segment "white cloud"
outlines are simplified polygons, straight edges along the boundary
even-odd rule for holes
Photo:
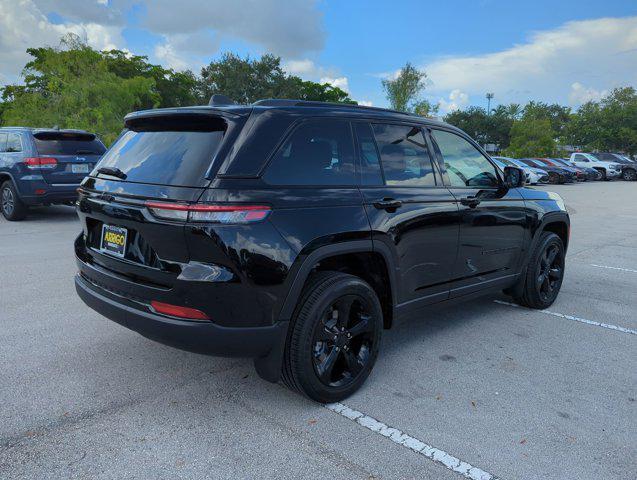
[[[90,45],[98,49],[111,49],[123,45],[120,27],[113,25],[105,25],[89,22],[52,24],[34,2],[30,0],[22,0],[18,2],[9,0],[0,0],[0,83],[8,83],[17,81],[21,70],[31,57],[25,52],[28,47],[55,46],[59,45],[60,38],[65,34],[70,32],[78,35]]]
[[[602,90],[637,81],[637,16],[624,18],[604,18],[592,20],[569,22],[556,29],[534,33],[526,43],[498,52],[481,55],[443,58],[423,66],[432,82],[428,90],[437,93],[444,93],[458,89],[469,94],[483,97],[486,92],[495,92],[496,100],[502,103],[513,101],[524,102],[530,99],[540,99],[546,101],[567,101],[575,82],[588,85],[587,89]],[[576,102],[581,101],[578,88],[572,99]]]
[[[373,104],[372,101],[362,100],[357,100],[358,104],[362,106],[366,106],[370,107],[374,105]]]
[[[317,76],[321,75],[320,68],[316,66],[314,62],[308,59],[302,59],[300,60],[293,60],[287,61],[283,63],[283,68],[287,73],[303,77]]]
[[[239,39],[258,45],[267,51],[289,58],[299,58],[304,52],[321,50],[326,36],[322,27],[322,15],[317,8],[315,0],[246,0],[241,2],[222,0],[181,0],[177,3],[173,0],[143,0],[146,5],[146,13],[143,24],[153,32],[166,35],[177,34],[189,34],[203,30],[214,30],[220,37]]]
[[[319,79],[319,83],[323,84],[327,83],[348,93],[349,93],[348,77],[346,77],[330,78],[332,77],[324,77]]]
[[[572,105],[580,105],[587,102],[592,101],[599,101],[602,97],[606,96],[609,92],[608,90],[597,90],[593,88],[587,87],[578,82],[576,82],[571,85],[571,90],[569,94],[569,103]]]
[[[461,109],[465,107],[469,104],[469,95],[466,93],[458,89],[455,89],[450,92],[447,99],[441,98],[438,102],[441,114],[445,114],[455,110]]]

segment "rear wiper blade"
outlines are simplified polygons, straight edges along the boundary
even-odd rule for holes
[[[102,167],[98,169],[97,173],[99,174],[103,174],[123,179],[126,179],[127,175],[122,171],[118,168],[114,167]]]
[[[76,154],[97,154],[94,151],[85,149],[83,150],[81,149],[76,151]]]

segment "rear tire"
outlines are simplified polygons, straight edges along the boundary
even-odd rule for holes
[[[622,176],[623,180],[628,181],[632,181],[637,180],[637,171],[634,169],[630,168],[628,169],[624,169],[622,173]]]
[[[348,397],[360,388],[372,370],[378,354],[383,326],[382,308],[376,294],[370,285],[358,277],[338,272],[319,272],[310,278],[304,290],[291,323],[285,348],[282,375],[283,382],[290,388],[318,402],[336,402]]]
[[[529,308],[540,309],[548,308],[554,302],[558,295],[562,284],[565,268],[565,255],[564,246],[559,236],[551,232],[543,232],[537,244],[530,257],[525,276],[521,281],[524,282],[521,289],[512,289],[520,292],[514,297],[518,303]]]
[[[27,216],[28,208],[20,199],[17,191],[11,180],[7,180],[0,186],[0,209],[4,217],[9,221],[18,221],[23,219]]]

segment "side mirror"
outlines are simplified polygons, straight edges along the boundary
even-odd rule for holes
[[[505,187],[510,188],[519,188],[524,186],[526,182],[526,174],[523,169],[517,167],[507,166],[504,169],[504,181]]]

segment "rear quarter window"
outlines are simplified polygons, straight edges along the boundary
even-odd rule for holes
[[[267,167],[263,178],[268,183],[274,185],[351,185],[356,184],[355,175],[353,142],[349,122],[345,120],[323,119],[310,119],[297,126],[293,132],[275,154]]]

